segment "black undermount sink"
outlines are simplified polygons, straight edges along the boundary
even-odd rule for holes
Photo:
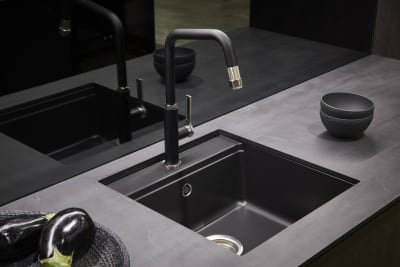
[[[186,146],[181,153],[183,164],[178,170],[166,171],[159,157],[103,180],[103,183],[182,225],[206,237],[213,235],[229,235],[243,243],[245,254],[266,240],[357,183],[358,181],[321,168],[255,143],[223,132],[218,132]]]
[[[0,111],[0,132],[42,153],[62,162],[70,157],[89,150],[101,147],[105,148],[116,145],[118,137],[117,117],[118,107],[115,101],[116,95],[115,91],[96,84],[90,84],[69,90]],[[132,118],[130,124],[133,132],[163,121],[164,117],[163,109],[145,102],[144,105],[148,112],[145,118]]]

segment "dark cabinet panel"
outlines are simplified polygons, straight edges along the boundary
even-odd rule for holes
[[[400,9],[400,0],[380,0],[379,2],[375,33],[374,44],[374,48],[373,50],[374,54],[400,59],[400,15],[399,17]]]
[[[252,0],[251,5],[250,26],[318,41],[367,52],[371,52],[377,2],[379,0]]]

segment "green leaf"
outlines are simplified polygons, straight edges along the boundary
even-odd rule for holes
[[[49,220],[55,216],[55,213],[50,213],[43,216],[43,219],[44,217],[47,221],[51,221]]]
[[[53,256],[49,258],[46,258],[38,261],[42,264],[43,267],[71,267],[72,265],[72,256],[74,255],[68,256],[69,255],[64,255],[55,247],[54,249]]]

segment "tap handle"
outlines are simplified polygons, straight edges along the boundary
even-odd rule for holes
[[[137,106],[134,108],[130,110],[131,117],[132,116],[139,116],[142,118],[144,118],[146,116],[147,112],[147,110],[144,104],[143,97],[143,80],[139,78],[136,79],[137,97]]]
[[[186,95],[186,125],[192,125],[192,97],[190,95]]]
[[[192,125],[192,102],[192,98],[190,95],[186,95],[186,116],[185,125],[182,127],[178,129],[178,138],[180,139],[186,137],[191,137],[194,133],[194,129]]]
[[[143,80],[140,78],[136,78],[137,95],[137,98],[142,105],[143,102]]]

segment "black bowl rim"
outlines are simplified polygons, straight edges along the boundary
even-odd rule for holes
[[[325,107],[332,110],[331,111],[337,114],[339,114],[338,116],[362,116],[368,117],[368,116],[372,115],[375,107],[374,103],[369,99],[368,98],[361,95],[352,93],[344,92],[331,92],[333,93],[328,93],[322,96],[320,101],[322,110]],[[370,106],[368,109],[360,110],[354,110],[352,111],[339,108],[333,106],[326,102],[326,98],[332,95],[349,95],[357,97],[366,101]],[[331,114],[329,115],[333,117],[338,118],[340,117],[333,116]],[[328,115],[326,112],[324,109],[324,113]],[[343,118],[346,119],[352,119],[350,118]]]
[[[190,52],[190,53],[182,55],[177,55],[179,54],[175,53],[175,59],[181,61],[186,59],[187,58],[190,60],[194,60],[196,55],[195,51],[193,49],[185,47],[177,47],[176,46],[175,51],[179,50],[183,51],[187,51]],[[160,49],[156,49],[153,53],[153,58],[157,60],[165,61],[165,56],[160,53],[161,51],[165,51],[165,48],[158,48]]]
[[[320,110],[320,118],[322,123],[328,132],[335,137],[340,138],[350,139],[357,138],[361,137],[363,133],[367,130],[371,123],[373,119],[373,113],[370,116],[359,119],[343,119],[331,116],[327,114]]]
[[[195,61],[192,61],[192,62],[181,64],[175,66],[176,78],[176,82],[180,82],[185,80],[190,76],[193,71],[195,67]],[[153,64],[156,71],[164,80],[165,78],[165,64],[154,61]]]
[[[322,110],[320,110],[320,114],[322,114],[329,118],[339,121],[346,122],[352,122],[367,121],[373,118],[374,114],[371,114],[365,117],[359,118],[340,118],[333,116],[332,116],[328,114]]]
[[[185,61],[175,61],[175,65],[177,66],[186,64],[191,63],[195,63],[196,61],[194,57],[193,59],[192,59]],[[153,62],[164,65],[166,64],[165,59],[164,60],[160,60],[160,59],[154,57],[153,60]]]
[[[191,65],[195,65],[195,61],[190,61],[192,62],[189,62],[181,64],[178,64],[174,67],[177,68],[183,68]],[[154,61],[153,63],[154,65],[158,65],[159,67],[164,68],[165,66],[165,64],[163,63],[157,62],[159,61]]]

